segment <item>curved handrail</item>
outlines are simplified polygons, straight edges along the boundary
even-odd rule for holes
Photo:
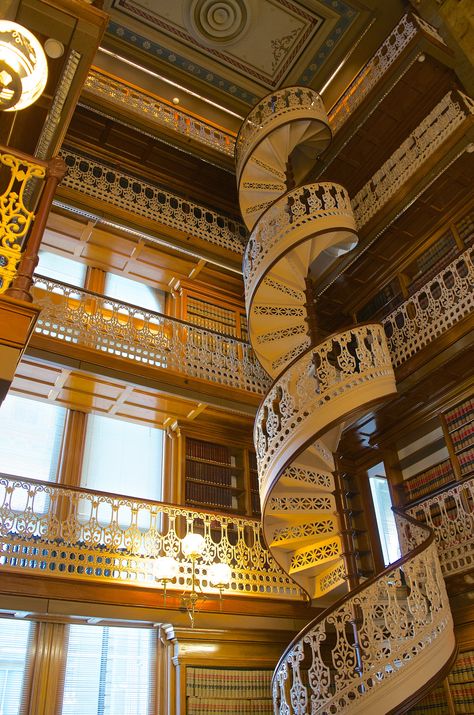
[[[419,647],[418,653],[447,628],[450,621],[449,604],[435,548],[433,531],[428,526],[421,524],[398,509],[393,509],[398,519],[398,526],[400,531],[400,520],[404,520],[412,529],[426,534],[425,538],[413,547],[414,534],[405,533],[403,547],[411,549],[394,562],[341,598],[312,621],[293,639],[279,660],[274,673],[272,684],[273,694],[283,696],[283,686],[289,675],[288,666],[294,671],[294,683],[289,691],[292,704],[298,695],[298,702],[308,697],[307,687],[303,683],[299,666],[304,659],[303,645],[309,646],[312,653],[312,662],[308,672],[318,673],[318,681],[308,678],[308,686],[314,686],[311,699],[314,707],[316,697],[320,697],[324,712],[337,712],[330,709],[331,702],[337,699],[339,705],[353,703],[359,697],[373,691],[384,679],[392,676],[410,661],[410,655],[399,661],[396,653],[390,662],[388,656],[390,649],[388,620],[384,611],[385,605],[398,639],[403,629],[403,650],[412,654]],[[331,657],[334,665],[335,660],[345,661],[345,671],[339,680],[334,679],[332,693],[330,668],[323,659],[320,646],[327,637],[326,624],[334,626],[336,633],[336,642]],[[433,590],[430,583],[423,590],[420,586],[423,564],[417,563],[410,574],[410,569],[416,558],[423,554],[429,554],[431,563],[425,564],[424,572],[427,582],[437,576],[438,590]],[[378,588],[378,604],[368,601],[372,610],[369,616],[370,623],[364,619],[362,594],[370,592],[374,587]],[[433,611],[425,606],[425,622],[422,622],[423,608],[420,604],[420,595],[424,599],[433,601],[443,617],[437,624],[432,617]],[[385,658],[364,659],[364,653],[372,647],[384,651]],[[396,596],[396,590],[409,592],[401,597],[409,607],[410,599],[414,604],[409,615],[402,607]],[[344,637],[347,625],[354,627],[352,643]],[[379,586],[385,581],[386,601],[382,600]],[[430,630],[430,637],[420,645],[421,633]],[[339,687],[343,678],[349,679],[351,675],[353,683]],[[367,660],[371,670],[367,673],[364,669]],[[340,658],[333,656],[338,647]],[[377,621],[385,620],[382,628]],[[411,633],[413,642],[407,643]],[[313,713],[320,712],[314,708]]]

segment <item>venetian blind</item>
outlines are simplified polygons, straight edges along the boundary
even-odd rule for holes
[[[35,272],[45,277],[72,285],[78,287],[83,287],[86,273],[86,265],[76,260],[44,250],[39,252],[39,262]]]
[[[28,399],[8,394],[3,403],[0,412],[0,473],[48,481],[55,481],[64,426],[66,411],[63,407],[51,404]]]
[[[5,715],[28,715],[27,691],[30,669],[32,645],[35,629],[35,625],[27,621],[12,619],[0,619],[0,714]]]
[[[154,312],[163,312],[164,306],[164,292],[142,283],[123,276],[111,273],[106,273],[105,294],[110,297]]]
[[[156,632],[151,629],[116,627],[106,627],[87,625],[70,625],[69,633],[61,715],[151,715],[154,711],[154,653],[156,641]]]

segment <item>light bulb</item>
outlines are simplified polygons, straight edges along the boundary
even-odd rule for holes
[[[188,533],[182,541],[182,549],[184,556],[193,559],[199,558],[203,554],[205,546],[205,541],[202,535],[195,533]]]
[[[5,20],[0,20],[0,109],[7,111],[15,111],[25,108],[36,101],[44,90],[48,75],[48,67],[46,57],[40,42],[31,32],[17,23]]]
[[[225,563],[216,563],[211,566],[209,570],[209,579],[211,586],[221,589],[225,588],[230,583],[231,577],[231,568]]]
[[[166,556],[155,558],[154,569],[155,579],[159,581],[165,582],[173,580],[177,576],[179,567],[178,562],[174,558]]]

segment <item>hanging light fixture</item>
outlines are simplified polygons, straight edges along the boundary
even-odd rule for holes
[[[190,619],[192,628],[194,628],[196,607],[199,599],[207,597],[202,593],[199,581],[196,577],[196,561],[203,556],[206,544],[204,537],[197,533],[190,532],[181,540],[181,549],[185,558],[190,560],[192,564],[191,583],[191,591],[184,591],[181,595],[181,606],[186,609]],[[155,579],[163,584],[164,594],[164,605],[166,605],[166,590],[168,583],[176,579],[179,569],[179,564],[176,559],[166,556],[156,558],[154,569]],[[231,578],[231,569],[226,563],[216,563],[209,567],[209,582],[211,586],[219,590],[220,602],[220,607],[222,610],[222,592],[229,583]]]
[[[35,102],[44,90],[47,81],[48,71],[46,56],[38,39],[28,30],[15,22],[0,19],[0,110],[9,111],[16,111],[24,108]]]

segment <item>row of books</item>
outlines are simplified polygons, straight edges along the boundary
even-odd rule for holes
[[[456,241],[450,228],[445,233],[423,251],[423,253],[418,256],[415,263],[419,272],[426,272],[443,256],[447,254],[453,247],[456,248]]]
[[[221,699],[203,698],[187,697],[187,715],[273,715],[274,712],[272,699],[253,699],[249,700],[241,699],[231,699],[225,698]]]
[[[226,486],[235,486],[236,475],[232,471],[232,470],[226,467],[223,468],[221,465],[209,464],[205,462],[198,462],[187,460],[186,463],[186,478],[200,480]]]
[[[251,670],[220,668],[188,667],[186,673],[186,691],[188,696],[218,698],[224,697],[233,698],[264,698],[271,697],[271,686],[272,670]]]
[[[409,295],[413,295],[440,272],[455,258],[459,251],[456,245],[434,263],[431,265],[430,269],[416,275],[412,280],[408,288]]]
[[[447,700],[446,694],[443,686],[439,686],[435,690],[431,692],[417,704],[418,705],[409,711],[409,715],[447,715],[448,711]]]
[[[186,502],[209,507],[215,507],[227,509],[233,509],[238,507],[237,500],[230,489],[221,487],[214,486],[188,481],[186,484]]]
[[[454,447],[456,451],[462,450],[471,445],[474,444],[474,422],[460,428],[455,432],[452,433],[451,438],[453,442]]]
[[[440,488],[454,479],[454,475],[450,460],[448,459],[415,476],[403,483],[409,500],[416,499]]]
[[[474,683],[470,684],[459,684],[451,686],[451,692],[453,699],[456,713],[473,715],[474,711]]]
[[[449,675],[449,683],[454,684],[474,682],[474,651],[467,651],[459,654],[452,670]]]
[[[186,440],[186,457],[202,459],[226,465],[235,466],[235,457],[231,454],[230,450],[227,446],[210,443],[194,439],[188,438]]]
[[[387,312],[396,307],[393,303],[393,301],[398,298],[400,303],[403,299],[398,281],[392,281],[383,288],[364,305],[357,313],[357,318],[362,321],[371,318],[379,310],[384,307],[387,307]]]
[[[474,398],[469,398],[451,410],[445,413],[444,416],[449,430],[451,431],[458,428],[463,425],[469,423],[474,417]]]
[[[458,460],[460,465],[461,473],[464,476],[474,470],[474,447],[465,452],[463,452],[457,455]]]
[[[460,237],[466,246],[470,245],[474,239],[474,210],[471,210],[470,212],[456,223],[456,228]]]

